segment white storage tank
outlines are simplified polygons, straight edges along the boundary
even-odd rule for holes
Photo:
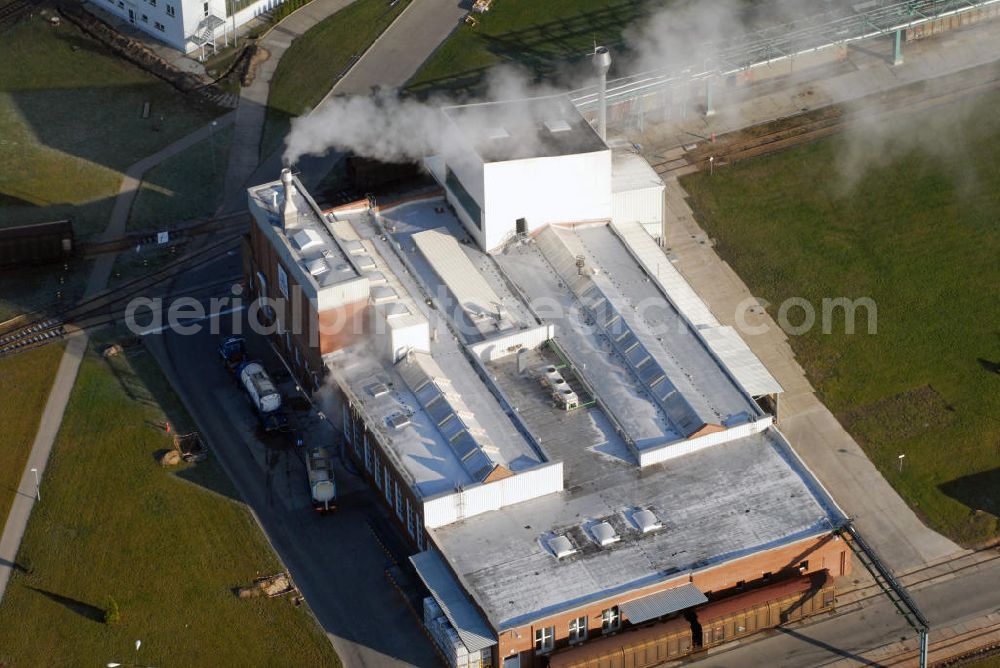
[[[243,385],[259,412],[263,414],[270,413],[277,410],[281,407],[281,396],[276,387],[260,363],[256,362],[251,362],[244,365],[240,371],[240,378]]]

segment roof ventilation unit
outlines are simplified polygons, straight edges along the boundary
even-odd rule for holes
[[[633,514],[632,518],[637,528],[645,534],[662,528],[662,523],[660,523],[654,513],[647,509],[640,509]]]
[[[373,397],[379,397],[389,393],[388,387],[384,383],[378,382],[369,385],[365,388],[369,394]]]
[[[592,526],[590,532],[595,542],[602,547],[606,547],[619,541],[620,537],[611,525],[606,521],[602,521]]]
[[[411,424],[410,416],[401,413],[391,416],[388,420],[389,426],[395,429],[400,429]]]
[[[571,127],[568,122],[562,119],[556,119],[554,120],[549,120],[544,122],[544,124],[548,130],[552,133],[565,132],[571,130]]]
[[[329,271],[329,266],[324,258],[318,258],[308,263],[308,271],[313,277],[319,276]]]
[[[557,559],[562,559],[576,553],[576,550],[568,538],[564,535],[556,535],[548,540],[548,546]]]

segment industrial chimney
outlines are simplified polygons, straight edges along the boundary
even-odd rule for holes
[[[599,84],[598,132],[602,140],[607,140],[607,120],[606,91],[607,75],[612,61],[609,49],[603,46],[598,46],[595,49],[592,61],[598,74]]]
[[[298,212],[293,200],[294,182],[293,176],[290,168],[284,168],[281,172],[280,180],[283,185],[284,193],[281,214],[282,227],[286,229],[298,223]]]

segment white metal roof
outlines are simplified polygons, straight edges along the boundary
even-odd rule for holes
[[[441,558],[435,551],[429,550],[411,556],[410,560],[422,580],[469,651],[474,652],[496,645],[498,641],[483,617],[479,614]]]
[[[655,281],[678,310],[695,326],[716,326],[720,324],[702,300],[674,266],[658,244],[639,223],[632,221],[612,223],[612,227],[638,262],[642,265],[648,275]]]
[[[665,190],[665,185],[660,176],[642,156],[634,151],[630,143],[612,145],[612,193],[639,190],[652,189]]]
[[[428,230],[413,235],[413,241],[434,270],[452,293],[462,308],[472,315],[496,313],[502,300],[480,274],[452,235],[445,230]]]
[[[637,624],[698,605],[707,601],[707,597],[692,583],[687,583],[680,586],[627,602],[620,606],[622,613],[627,620],[633,624]]]
[[[708,344],[748,394],[755,397],[781,393],[783,388],[744,341],[736,330],[728,325],[701,329],[700,333]]]

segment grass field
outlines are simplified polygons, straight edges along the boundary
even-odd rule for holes
[[[139,663],[150,665],[339,665],[336,655],[308,611],[285,598],[237,599],[230,588],[251,583],[255,576],[277,572],[282,568],[244,505],[231,499],[232,486],[213,458],[177,474],[161,468],[153,456],[170,442],[160,426],[166,419],[182,430],[191,426],[152,358],[140,347],[109,362],[92,353],[84,360],[42,487],[42,501],[34,511],[18,557],[19,566],[0,605],[0,666],[81,666],[131,660],[134,640],[143,640]],[[109,627],[101,620],[110,595],[120,607],[121,623]]]
[[[1000,121],[992,111],[1000,101],[1000,93],[980,98],[969,115],[976,123],[948,121],[952,110],[940,108],[899,119],[897,136],[884,124],[895,159],[870,167],[853,187],[846,190],[835,169],[848,147],[849,137],[835,137],[778,154],[687,177],[683,180],[701,224],[718,243],[718,250],[756,295],[769,301],[771,315],[789,297],[805,297],[819,315],[823,297],[872,298],[877,304],[877,335],[867,335],[863,315],[857,334],[846,335],[842,313],[830,335],[817,326],[802,336],[790,336],[791,345],[821,397],[863,447],[888,480],[930,525],[966,545],[997,535],[1000,510],[1000,254]],[[931,153],[921,148],[900,149],[915,127],[948,151]],[[906,454],[902,473],[898,468],[898,454]]]
[[[3,437],[0,446],[0,530],[5,522],[19,484],[57,368],[63,353],[63,345],[51,345],[13,357],[0,359],[0,422],[3,426]]]
[[[217,131],[213,138],[196,144],[178,155],[163,162],[146,173],[129,215],[128,225],[130,229],[144,229],[155,228],[213,214],[221,201],[224,188],[226,164],[233,131],[231,126]]]
[[[75,220],[79,236],[102,230],[110,213],[111,199],[119,187],[121,172],[131,164],[197,128],[220,113],[178,93],[166,83],[110,54],[104,47],[67,22],[52,27],[38,14],[4,30],[0,44],[0,71],[0,226],[71,217]],[[150,118],[141,118],[144,102],[150,102]]]
[[[537,77],[552,80],[560,68],[588,58],[595,43],[616,46],[620,44],[622,30],[641,16],[650,4],[648,0],[572,0],[502,0],[486,14],[476,15],[480,25],[473,27],[463,23],[433,54],[408,84],[409,89],[418,93],[439,92],[480,93],[486,69],[502,63],[514,63],[526,68]]]
[[[411,0],[401,0],[389,8],[385,0],[355,0],[352,4],[322,21],[294,41],[282,57],[272,79],[260,151],[261,159],[265,159],[281,147],[292,118],[300,115],[317,105],[335,84],[337,75],[345,71],[354,58],[361,55],[406,7]]]

